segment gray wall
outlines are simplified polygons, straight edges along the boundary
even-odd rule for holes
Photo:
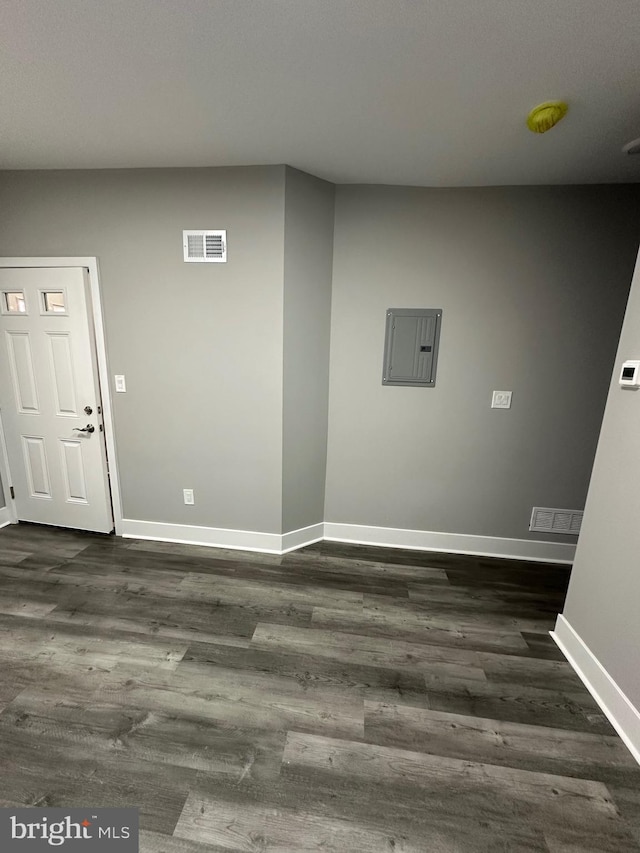
[[[527,533],[532,505],[582,509],[584,502],[638,241],[639,188],[621,186],[447,190],[365,186],[339,186],[336,194],[326,521],[515,538],[560,538]],[[436,388],[381,387],[385,312],[388,307],[431,307],[444,309]],[[512,410],[491,410],[490,402],[492,390],[513,390]]]
[[[286,532],[322,522],[324,517],[328,403],[330,319],[334,208],[334,185],[287,167],[285,195],[284,292],[283,469],[282,530]]]
[[[6,505],[2,483],[1,479],[0,481],[0,508],[4,508]]]
[[[640,358],[640,262],[636,269],[612,378],[590,486],[582,529],[564,611],[564,615],[636,708],[640,708],[640,667],[637,660],[640,647],[640,620],[637,615],[640,598],[640,547],[638,541],[640,510],[640,391],[622,390],[617,383],[622,361]]]
[[[332,299],[331,385],[325,518],[330,521],[525,538],[532,504],[580,508],[583,504],[638,239],[635,226],[640,187],[614,187],[441,190],[383,187],[337,187],[332,297],[330,290],[333,187],[294,170],[276,166],[226,169],[184,169],[0,173],[0,255],[98,256],[104,301],[110,372],[126,374],[128,394],[114,394],[117,448],[125,518],[280,533],[322,520],[329,306]],[[436,389],[382,388],[381,377],[385,309],[391,306],[444,308],[438,379]],[[224,265],[183,264],[181,249],[182,228],[220,227],[228,229],[229,261]],[[515,402],[510,412],[489,409],[491,390],[513,389]],[[196,506],[183,506],[184,487],[195,489]]]
[[[114,394],[117,450],[124,508],[127,518],[279,533],[281,529],[284,166],[224,169],[27,172],[0,172],[0,256],[98,256],[105,309],[110,373],[127,375],[127,394]],[[182,228],[227,228],[229,260],[227,264],[184,264],[182,257]],[[182,488],[195,489],[196,506],[184,506]]]

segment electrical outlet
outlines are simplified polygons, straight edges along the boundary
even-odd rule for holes
[[[193,489],[183,489],[184,503],[187,505],[195,505],[194,493]]]
[[[491,407],[494,408],[501,408],[508,409],[511,407],[512,393],[511,391],[494,391],[493,393]]]

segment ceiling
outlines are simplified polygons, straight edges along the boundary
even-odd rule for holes
[[[335,182],[453,186],[588,183],[640,181],[640,158],[621,154],[622,145],[640,135],[640,2],[634,0],[393,0],[1,0],[0,23],[3,44],[0,59],[0,168],[12,169],[206,166],[286,163]],[[531,134],[524,123],[529,109],[539,102],[557,98],[569,101],[569,115],[546,135]]]

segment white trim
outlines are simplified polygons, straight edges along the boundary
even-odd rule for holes
[[[286,553],[322,540],[324,536],[324,523],[320,523],[286,533],[281,536],[281,553]]]
[[[106,348],[106,342],[97,257],[2,257],[0,261],[0,268],[84,267],[88,269],[94,325],[95,338],[102,405],[102,416],[105,432],[113,513],[116,534],[122,535],[122,508],[115,441],[115,433],[112,404],[110,393],[109,373]]]
[[[8,505],[4,507],[0,508],[0,528],[1,528],[16,522],[12,517],[12,513]]]
[[[563,615],[559,613],[554,631],[550,632],[552,637],[588,690],[632,754],[636,761],[640,764],[640,712],[632,703],[575,630]]]
[[[124,538],[135,538],[191,544],[228,549],[244,550],[276,554],[282,554],[286,550],[292,550],[323,537],[314,538],[314,532],[323,525],[316,525],[283,535],[258,532],[146,521],[140,520],[122,519],[122,534]]]
[[[548,562],[568,564],[573,562],[576,546],[572,544],[485,536],[448,533],[324,522],[325,540],[416,550],[434,551],[540,562]]]
[[[571,563],[575,546],[566,544],[440,533],[333,523],[320,523],[283,534],[277,534],[129,519],[122,519],[121,535],[126,538],[137,538],[279,554],[283,554],[322,540],[347,542],[385,547],[508,558],[542,562]]]
[[[10,491],[12,480],[2,421],[2,413],[0,410],[0,479],[2,483],[5,505],[3,512],[8,513],[8,523],[17,523],[17,513],[15,504],[15,500],[11,497]]]

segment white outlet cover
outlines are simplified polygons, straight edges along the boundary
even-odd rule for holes
[[[124,375],[114,375],[115,384],[115,388],[116,392],[126,392],[126,381]]]
[[[511,407],[512,391],[493,391],[491,407],[494,408],[499,408],[508,409]]]

